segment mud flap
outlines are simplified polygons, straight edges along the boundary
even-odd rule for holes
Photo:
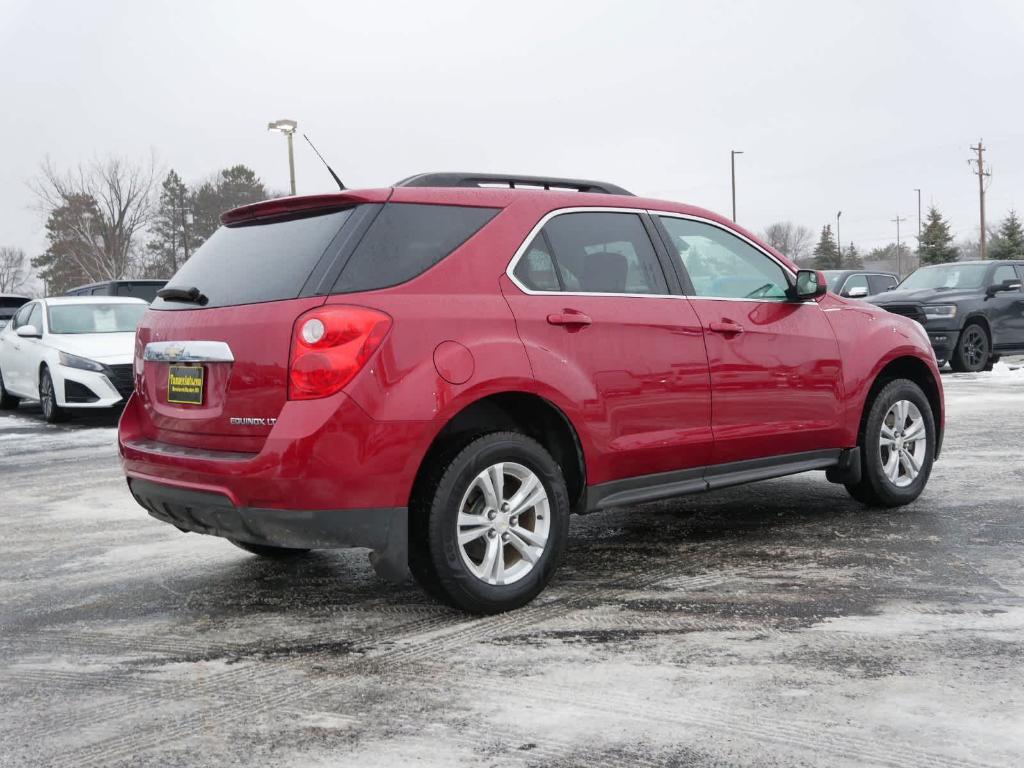
[[[826,470],[826,477],[829,482],[840,484],[857,484],[861,479],[861,452],[859,447],[842,450],[836,465]]]

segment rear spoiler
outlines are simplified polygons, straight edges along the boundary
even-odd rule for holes
[[[348,191],[327,194],[278,198],[259,202],[229,210],[221,215],[220,220],[222,224],[229,226],[261,219],[339,208],[364,203],[385,203],[392,194],[392,188]]]

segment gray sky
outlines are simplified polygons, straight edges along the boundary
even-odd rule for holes
[[[471,170],[581,176],[613,181],[641,194],[690,202],[729,214],[729,149],[745,151],[738,159],[738,221],[756,231],[774,220],[791,219],[817,230],[843,209],[841,236],[866,250],[894,239],[893,216],[908,216],[905,233],[916,232],[916,186],[948,216],[958,237],[977,237],[977,183],[967,164],[969,146],[983,136],[994,172],[989,198],[990,220],[1024,203],[1023,2],[523,2],[189,2],[51,2],[0,0],[0,245],[21,246],[34,255],[44,248],[43,227],[26,184],[46,154],[62,167],[108,154],[157,159],[192,183],[229,164],[248,163],[272,189],[288,188],[285,139],[264,129],[268,119],[297,119],[349,186],[382,186],[425,170]],[[298,193],[328,191],[334,186],[307,146],[296,144]]]

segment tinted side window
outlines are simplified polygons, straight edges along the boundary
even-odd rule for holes
[[[38,333],[42,333],[43,328],[42,321],[42,312],[41,305],[37,303],[34,303],[26,324],[34,326]]]
[[[35,304],[25,304],[15,315],[11,323],[13,328],[17,328],[27,323],[27,320]]]
[[[218,229],[179,270],[169,282],[170,287],[184,288],[197,287],[208,299],[207,308],[248,304],[297,298],[305,283],[336,235],[352,214],[353,208],[339,211],[282,219],[266,220]],[[153,309],[170,310],[195,310],[195,304],[157,299],[153,304]]]
[[[672,217],[659,217],[667,232],[672,246],[677,253],[692,282],[695,296],[777,301],[785,301],[789,284],[785,272],[778,263],[748,243],[718,227],[703,222]]]
[[[543,228],[552,249],[555,266],[565,291],[574,292],[623,294],[668,294],[668,287],[654,248],[638,214],[607,212],[582,212],[556,215]]]
[[[555,265],[544,237],[543,233],[538,233],[518,262],[513,273],[518,280],[528,289],[538,291],[560,291],[561,288]]]
[[[848,297],[862,297],[870,294],[867,275],[858,274],[856,275],[851,275],[845,282],[841,291],[841,295]]]
[[[345,266],[333,292],[343,293],[378,289],[401,284],[421,274],[439,262],[464,243],[498,213],[498,209],[457,206],[392,203],[385,205]]]
[[[870,295],[873,295],[886,292],[897,284],[896,278],[888,275],[869,275],[868,279]]]
[[[116,295],[121,296],[126,296],[143,299],[148,302],[152,302],[156,297],[156,293],[162,286],[158,284],[136,283],[121,283],[116,286]]]
[[[993,274],[992,284],[997,285],[1007,280],[1017,280],[1017,275],[1012,265],[1001,265],[996,268]]]

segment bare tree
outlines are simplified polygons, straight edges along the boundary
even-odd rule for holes
[[[136,248],[140,236],[152,219],[157,170],[154,160],[146,164],[137,164],[118,158],[93,161],[63,173],[48,158],[40,165],[40,173],[31,185],[45,216],[52,217],[57,211],[68,234],[78,245],[63,255],[90,280],[118,279],[132,272],[137,257]]]
[[[768,243],[794,261],[799,262],[810,256],[814,235],[811,229],[801,225],[797,225],[790,221],[773,223],[764,229],[763,236]]]
[[[0,248],[0,293],[14,293],[23,288],[27,282],[30,274],[28,259],[23,249],[5,246]]]

